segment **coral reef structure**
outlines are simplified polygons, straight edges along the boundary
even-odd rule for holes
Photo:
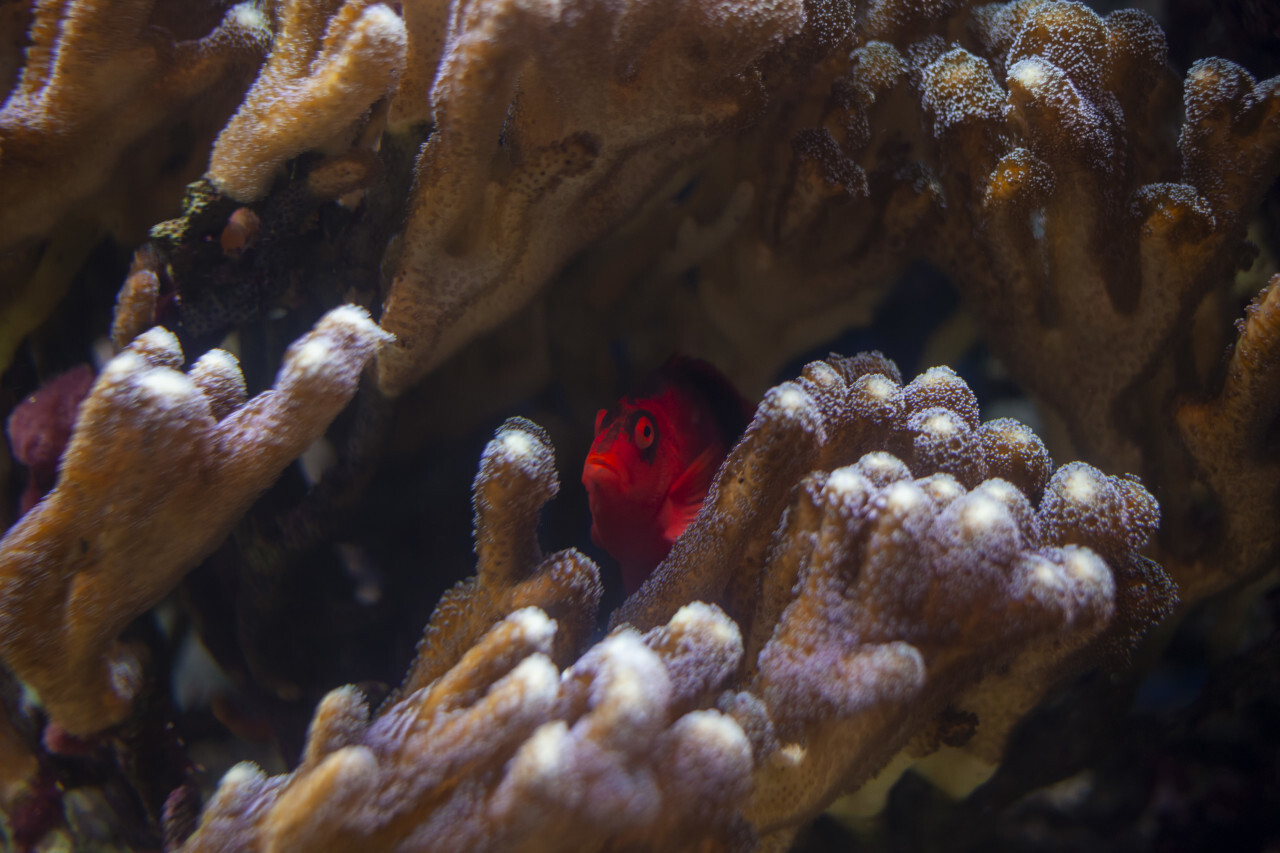
[[[0,289],[0,365],[7,365],[17,344],[54,309],[89,250],[105,232],[147,228],[137,217],[160,214],[173,203],[146,204],[148,193],[160,189],[173,193],[174,160],[186,159],[186,152],[174,149],[174,138],[203,135],[206,125],[216,130],[229,112],[225,102],[247,86],[271,36],[260,9],[247,2],[230,7],[208,32],[185,40],[149,23],[155,1],[106,2],[78,0],[74,2],[32,3],[31,39],[20,75],[0,109],[0,270],[5,284]]]
[[[702,155],[714,141],[752,120],[763,99],[757,65],[799,30],[804,16],[799,3],[697,2],[678,0],[633,4],[604,0],[565,3],[458,3],[453,8],[429,99],[434,129],[418,159],[400,256],[381,322],[399,341],[379,359],[379,383],[390,394],[400,393],[475,336],[501,322],[529,300],[572,255],[619,223],[682,161]],[[414,88],[398,94],[402,102]]]
[[[266,778],[250,765],[233,768],[222,781],[186,851],[237,849],[348,850],[389,849],[485,850],[588,850],[614,840],[645,849],[693,849],[712,837],[733,838],[732,805],[750,787],[751,747],[741,727],[717,710],[690,710],[739,663],[742,643],[733,623],[712,607],[695,603],[681,610],[666,627],[641,636],[628,628],[608,636],[561,674],[549,660],[556,625],[537,609],[517,610],[492,629],[446,674],[368,719],[367,704],[354,688],[341,688],[327,695],[313,719],[302,764],[288,779]]]
[[[1058,0],[923,3],[916,0],[265,0],[15,0],[0,10],[0,364],[0,406],[11,447],[0,459],[0,753],[0,838],[13,847],[361,849],[785,849],[879,809],[943,818],[883,822],[861,842],[903,848],[998,849],[1050,808],[1083,837],[1123,813],[1137,848],[1195,826],[1223,847],[1274,848],[1280,828],[1243,805],[1232,836],[1195,805],[1204,756],[1184,745],[1249,736],[1222,761],[1229,791],[1268,790],[1280,761],[1272,726],[1280,685],[1248,674],[1275,671],[1280,518],[1280,76],[1273,15],[1261,4],[1235,4],[1231,26],[1184,25],[1196,0],[1170,0],[1168,37],[1151,13]],[[759,407],[690,525],[645,584],[625,598],[608,557],[591,547],[585,497],[557,480],[587,452],[592,413],[675,351],[712,362]]]
[[[331,139],[351,129],[364,112],[390,89],[404,56],[404,24],[387,6],[376,3],[348,2],[342,5],[294,2],[284,5],[281,24],[268,59],[241,106],[220,134],[211,153],[207,177],[218,190],[241,203],[261,199],[283,163],[306,151],[329,146]]]
[[[274,387],[246,401],[244,382],[235,358],[220,350],[209,351],[183,374],[182,353],[172,335],[160,327],[143,334],[103,369],[82,406],[53,491],[0,539],[0,658],[38,692],[51,717],[68,732],[85,735],[123,721],[142,680],[141,662],[115,639],[128,622],[159,602],[196,563],[218,546],[252,501],[321,434],[354,393],[362,369],[387,338],[358,307],[336,308],[290,349]]]
[[[599,597],[593,570],[579,581],[538,552],[533,525],[555,482],[549,448],[537,427],[520,421],[506,423],[486,448],[475,484],[478,575],[442,601],[399,696],[373,716],[354,686],[330,693],[314,716],[300,768],[286,778],[265,779],[257,769],[239,766],[227,774],[187,849],[264,846],[273,849],[394,848],[491,849],[736,848],[752,838],[778,844],[840,794],[871,778],[910,742],[919,755],[939,748],[939,716],[968,715],[969,732],[949,738],[997,762],[1011,723],[1117,626],[1131,640],[1169,609],[1171,591],[1159,568],[1137,557],[1159,515],[1143,487],[1075,462],[1050,475],[1051,462],[1034,433],[1007,419],[980,424],[973,392],[948,369],[933,369],[903,388],[894,364],[871,354],[810,364],[801,380],[773,388],[719,474],[704,510],[651,579],[613,616],[620,625],[559,673],[549,658],[576,654]],[[553,652],[554,623],[539,609],[504,611],[534,599],[577,626],[564,648]],[[510,575],[533,574],[512,588]]]

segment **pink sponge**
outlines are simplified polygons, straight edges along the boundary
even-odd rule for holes
[[[87,365],[79,365],[47,382],[14,409],[7,421],[7,432],[14,458],[29,468],[29,480],[20,500],[19,512],[24,513],[40,499],[54,484],[58,463],[68,442],[80,403],[89,391],[95,376],[93,369]]]

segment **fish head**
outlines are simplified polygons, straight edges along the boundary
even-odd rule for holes
[[[629,508],[639,508],[657,503],[664,492],[664,481],[669,479],[664,470],[667,455],[661,414],[631,400],[625,399],[610,409],[601,409],[597,414],[594,440],[584,464],[583,483],[587,490],[593,514],[598,511],[613,512]]]

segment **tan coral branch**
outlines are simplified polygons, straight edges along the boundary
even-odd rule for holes
[[[485,449],[473,486],[477,563],[477,574],[444,594],[424,632],[415,661],[400,690],[405,693],[426,686],[449,669],[495,622],[521,607],[540,607],[559,622],[555,659],[563,664],[571,660],[593,627],[602,589],[596,564],[572,548],[543,557],[536,534],[541,508],[559,489],[552,448],[544,430],[523,418],[512,418],[502,425]]]
[[[431,94],[435,130],[422,149],[395,276],[381,322],[401,343],[379,360],[380,386],[397,396],[466,342],[516,312],[576,252],[622,221],[659,183],[757,111],[762,94],[754,83],[754,66],[801,26],[799,4],[701,3],[678,0],[635,5],[608,0],[575,0],[566,4],[499,0],[455,4]],[[412,71],[419,89],[424,73]],[[433,12],[429,29],[439,26]]]
[[[1228,363],[1225,377],[1219,393],[1209,400],[1183,403],[1177,411],[1176,420],[1180,435],[1194,456],[1198,471],[1213,493],[1220,522],[1226,529],[1225,541],[1243,552],[1231,560],[1213,551],[1199,558],[1208,564],[1186,573],[1191,585],[1189,596],[1194,600],[1248,577],[1244,569],[1274,565],[1280,545],[1275,518],[1280,505],[1280,457],[1275,448],[1273,435],[1280,412],[1280,276],[1276,276],[1251,302],[1239,327],[1239,336]]]
[[[403,61],[406,39],[403,22],[389,7],[369,0],[349,0],[341,5],[293,0],[284,6],[281,29],[269,58],[236,115],[230,120],[215,143],[206,176],[221,192],[242,203],[263,197],[284,162],[308,150],[322,150],[350,130],[375,101],[387,95],[394,84]]]
[[[548,659],[556,627],[539,609],[518,610],[498,623],[442,678],[410,693],[369,722],[364,702],[350,686],[330,693],[315,713],[302,766],[290,776],[267,779],[252,765],[241,765],[226,774],[198,829],[183,849],[189,853],[238,846],[275,850],[375,851],[396,849],[557,851],[616,849],[706,849],[705,843],[732,838],[732,816],[748,787],[752,752],[740,727],[718,711],[691,709],[732,671],[742,652],[734,624],[714,608],[691,604],[661,630],[642,637],[629,629],[609,636],[561,674]]]
[[[174,336],[161,327],[144,333],[104,368],[83,405],[54,490],[0,540],[0,656],[37,692],[54,720],[70,733],[92,733],[119,722],[127,715],[140,678],[139,661],[115,639],[129,621],[160,601],[197,562],[219,544],[254,499],[322,433],[355,392],[363,368],[387,338],[360,308],[335,308],[288,350],[274,387],[244,402],[244,385],[236,359],[219,349],[206,353],[185,374],[180,371],[183,355]]]
[[[264,16],[248,2],[230,8],[217,28],[198,41],[178,42],[147,22],[155,0],[78,0],[37,4],[27,65],[0,113],[0,252],[24,240],[43,235],[74,207],[90,198],[113,178],[118,163],[128,149],[204,97],[257,65],[269,39]]]

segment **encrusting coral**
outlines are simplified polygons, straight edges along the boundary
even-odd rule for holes
[[[243,766],[229,771],[186,850],[262,845],[266,849],[664,849],[731,849],[780,840],[846,790],[858,787],[910,743],[922,753],[942,711],[970,715],[970,732],[952,741],[996,762],[1010,726],[1051,684],[1081,665],[1074,657],[1119,624],[1138,634],[1171,606],[1169,587],[1153,565],[1136,579],[1135,560],[1158,518],[1154,502],[1141,486],[1075,462],[1054,472],[1042,444],[1026,427],[1006,419],[979,425],[976,399],[954,372],[935,368],[903,388],[892,363],[875,354],[810,364],[801,380],[769,391],[747,433],[722,468],[703,511],[650,580],[613,618],[623,624],[559,673],[547,657],[572,660],[594,615],[598,589],[593,571],[578,583],[550,583],[533,533],[538,512],[555,489],[550,447],[529,422],[509,421],[486,448],[475,486],[478,575],[437,609],[417,662],[396,697],[369,720],[366,702],[352,686],[330,693],[314,717],[300,769],[280,779]],[[503,612],[535,600],[576,624],[566,644],[553,652],[553,623],[538,609]]]
[[[160,327],[144,333],[102,370],[82,406],[53,491],[11,528],[0,543],[0,658],[37,692],[55,722],[73,734],[92,733],[124,720],[141,680],[140,662],[115,639],[128,622],[159,602],[195,564],[220,543],[253,500],[322,433],[355,392],[361,371],[387,339],[362,310],[349,306],[333,310],[289,350],[274,387],[246,401],[244,382],[235,358],[220,349],[205,353],[185,374],[179,370],[184,356],[172,334]]]

